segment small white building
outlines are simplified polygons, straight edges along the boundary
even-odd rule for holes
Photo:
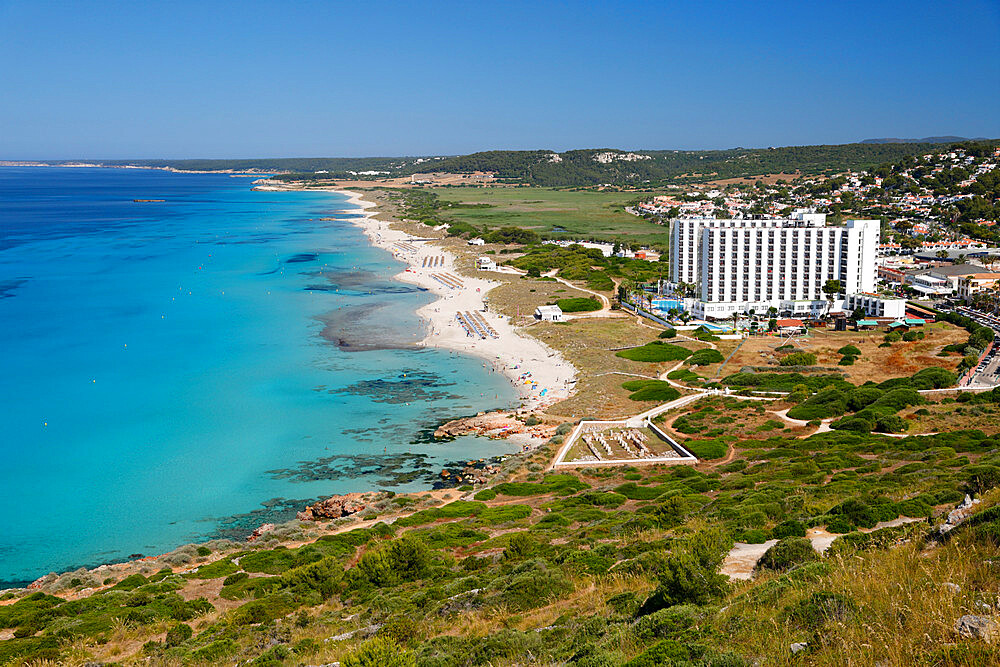
[[[884,318],[906,318],[906,299],[882,298],[875,294],[861,293],[846,295],[843,302],[843,310],[848,313],[852,313],[859,308],[863,309],[866,316]]]
[[[468,241],[468,245],[472,245],[479,246],[485,245],[485,243],[484,239],[480,238],[473,238]]]
[[[535,318],[542,321],[563,322],[563,311],[556,305],[545,305],[537,307],[534,314]]]
[[[489,257],[482,256],[476,259],[476,266],[477,270],[486,271],[495,271],[497,267],[495,260]]]

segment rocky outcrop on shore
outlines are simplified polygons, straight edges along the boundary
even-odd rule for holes
[[[350,493],[342,495],[336,495],[308,506],[296,515],[298,519],[304,521],[315,521],[336,519],[353,515],[365,509],[371,500],[370,494],[356,493]]]
[[[474,435],[495,438],[506,438],[512,435],[521,434],[547,440],[555,434],[556,426],[544,423],[530,416],[518,415],[507,412],[490,412],[451,421],[441,426],[435,431],[434,436],[438,438],[466,435]]]

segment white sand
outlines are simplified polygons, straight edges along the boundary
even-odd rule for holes
[[[484,359],[484,365],[504,374],[514,385],[526,409],[542,409],[567,397],[575,390],[576,369],[558,353],[534,338],[521,335],[506,317],[492,312],[484,312],[484,298],[491,289],[501,283],[479,278],[472,278],[457,274],[453,255],[435,244],[421,241],[403,231],[391,229],[389,223],[374,219],[376,203],[364,200],[362,194],[351,191],[329,189],[349,197],[349,202],[360,207],[364,214],[350,220],[361,228],[375,246],[392,252],[395,258],[409,265],[407,269],[396,275],[395,279],[423,287],[437,295],[439,299],[419,309],[416,313],[430,322],[430,332],[420,345],[437,347],[474,355]],[[456,317],[458,311],[478,311],[500,337],[483,339],[468,336]],[[449,288],[430,276],[447,272],[462,282],[462,288]],[[429,269],[422,266],[425,257],[444,257],[444,263]],[[396,243],[408,243],[417,249],[412,251],[399,248]],[[261,185],[258,189],[286,189],[280,186]]]

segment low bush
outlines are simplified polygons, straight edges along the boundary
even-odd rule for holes
[[[781,539],[787,537],[805,537],[806,533],[806,526],[798,520],[790,519],[776,525],[772,530],[772,534],[774,538]]]
[[[905,433],[908,429],[908,424],[906,420],[897,415],[886,415],[876,419],[873,430],[882,433]]]
[[[507,482],[499,484],[494,487],[495,492],[502,495],[519,496],[530,496],[555,492],[563,490],[580,491],[590,487],[574,475],[566,474],[552,474],[543,478],[541,482],[534,483],[530,482]]]
[[[728,447],[727,443],[716,439],[700,440],[689,439],[683,443],[683,447],[693,454],[697,459],[708,460],[724,457],[728,451]]]
[[[623,383],[623,388],[633,392],[629,396],[630,399],[636,401],[648,401],[669,402],[675,400],[681,396],[680,391],[665,381],[655,380],[637,380]]]
[[[843,414],[847,409],[847,394],[834,387],[829,387],[817,393],[800,404],[793,407],[787,413],[790,418],[803,420],[823,419],[837,416]]]
[[[680,346],[660,341],[654,341],[643,346],[618,351],[615,356],[635,361],[651,363],[655,362],[678,361],[685,359],[691,355],[692,351]]]
[[[658,337],[662,339],[671,339],[676,337],[677,333],[676,329],[672,328],[668,328],[661,332]]]
[[[660,667],[666,665],[689,664],[690,653],[684,645],[675,640],[667,639],[659,642],[631,660],[625,663],[624,667]]]
[[[816,364],[816,355],[811,353],[803,352],[795,352],[788,354],[779,360],[779,366],[812,366]]]
[[[414,654],[404,650],[391,639],[380,637],[376,637],[363,643],[356,649],[345,656],[340,662],[341,667],[415,667],[417,662]]]
[[[640,486],[631,481],[616,487],[615,492],[633,500],[651,500],[656,498],[664,493],[665,489],[660,487],[646,486]]]
[[[703,366],[715,363],[720,363],[724,361],[724,357],[718,350],[707,348],[695,352],[688,357],[687,363],[692,366]]]
[[[857,603],[843,594],[823,591],[813,593],[808,597],[785,609],[785,615],[797,625],[806,629],[815,629],[827,622],[833,622],[842,623],[854,616],[858,609]]]
[[[191,638],[193,631],[189,625],[183,623],[179,623],[169,629],[166,634],[164,642],[167,647],[173,647],[181,644]]]
[[[565,298],[556,300],[556,304],[562,311],[567,313],[596,311],[602,308],[601,302],[596,297],[580,297],[576,298]]]
[[[572,591],[574,584],[558,570],[552,567],[543,558],[525,563],[515,569],[510,577],[498,582],[504,584],[498,599],[509,608],[516,611],[523,611],[539,607]]]
[[[526,505],[502,505],[494,507],[490,507],[482,511],[477,518],[478,523],[487,525],[505,523],[525,518],[531,515],[531,507]]]
[[[855,346],[849,344],[844,346],[837,350],[837,353],[846,356],[854,356],[856,357],[861,355],[861,350]]]
[[[819,560],[819,556],[813,548],[810,540],[800,537],[786,537],[768,549],[757,564],[756,570],[786,571],[803,564],[813,561]]]

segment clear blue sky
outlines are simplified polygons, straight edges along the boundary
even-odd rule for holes
[[[490,149],[617,147],[695,149],[848,142],[873,137],[943,135],[1000,137],[1000,0],[866,2],[608,2],[602,3],[464,2],[212,2],[47,2],[43,0],[0,0],[0,159],[417,155],[462,153]]]

